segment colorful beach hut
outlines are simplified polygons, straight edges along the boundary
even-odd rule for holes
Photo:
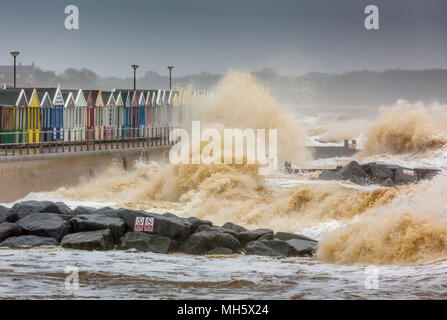
[[[124,120],[124,104],[122,94],[120,90],[119,92],[115,93],[115,108],[114,106],[115,114],[115,121],[114,126],[115,124],[115,136],[121,139],[122,135],[122,131]]]
[[[7,144],[25,141],[27,137],[26,132],[26,126],[27,122],[26,120],[28,103],[24,89],[2,89],[0,92],[0,144]]]

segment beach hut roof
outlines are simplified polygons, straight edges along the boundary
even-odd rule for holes
[[[3,106],[16,106],[19,102],[20,101],[22,94],[23,96],[24,94],[26,99],[25,91],[22,89],[1,89],[0,92],[0,105]]]

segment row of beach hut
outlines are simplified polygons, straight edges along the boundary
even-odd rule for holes
[[[23,143],[34,143],[63,140],[67,141],[104,140],[115,138],[148,137],[152,135],[154,128],[171,127],[180,125],[185,115],[186,105],[194,101],[203,101],[211,94],[207,92],[158,90],[126,90],[114,89],[109,91],[105,90],[62,90],[59,85],[57,88],[40,88],[0,89],[0,144]]]

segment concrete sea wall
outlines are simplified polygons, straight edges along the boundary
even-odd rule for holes
[[[4,158],[0,158],[0,202],[10,202],[21,198],[31,192],[49,191],[62,186],[69,186],[77,184],[84,177],[91,177],[97,174],[115,162],[130,169],[134,164],[135,160],[140,159],[152,161],[158,161],[167,159],[170,146],[153,147],[118,150],[104,150],[70,153],[41,154],[9,156]]]

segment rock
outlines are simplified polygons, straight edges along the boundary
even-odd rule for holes
[[[303,235],[292,233],[281,232],[277,232],[274,237],[279,240],[287,241],[288,240],[294,239],[311,241],[315,242],[319,242],[318,241],[311,238],[307,237]]]
[[[319,176],[319,179],[324,180],[343,180],[343,176],[332,170],[327,169],[323,169]]]
[[[10,209],[6,207],[2,206],[0,206],[0,223],[7,222],[12,222],[8,220],[11,219],[9,218],[10,214]]]
[[[349,180],[356,183],[360,183],[366,180],[367,176],[363,168],[355,161],[351,161],[336,172],[338,174],[343,177],[344,180]]]
[[[201,225],[205,225],[212,226],[212,222],[207,220],[202,220],[196,217],[189,217],[185,219],[192,224],[191,225],[193,232]]]
[[[397,168],[395,171],[394,182],[399,185],[400,184],[404,184],[413,183],[419,180],[418,179],[417,173],[415,170],[404,168]]]
[[[111,217],[103,215],[97,214],[89,214],[85,215],[80,215],[76,216],[69,221],[72,227],[72,232],[76,232],[93,231],[105,229],[110,229],[114,241],[117,241],[124,233],[126,229],[126,224],[124,220],[120,218],[116,217]]]
[[[249,231],[247,229],[243,227],[230,222],[228,222],[221,226],[223,227],[221,228],[233,230],[234,231],[238,233]]]
[[[53,238],[59,241],[69,232],[71,228],[70,223],[59,217],[59,215],[52,213],[32,213],[19,220],[16,222],[17,226],[21,229],[24,234],[27,234]]]
[[[0,242],[1,242],[10,237],[14,237],[19,236],[21,235],[21,231],[20,228],[15,225],[15,224],[7,222],[2,222],[4,223],[0,223]]]
[[[80,215],[95,214],[97,210],[96,208],[83,206],[79,206],[73,211],[73,215]]]
[[[249,243],[244,247],[242,251],[249,255],[271,256],[286,257],[293,256],[297,256],[297,253],[295,249],[292,245],[285,241],[279,240],[256,240],[258,241],[253,241]]]
[[[212,226],[206,225],[200,225],[200,226],[196,228],[195,233],[206,231],[214,231],[216,232],[227,233],[231,235],[236,238],[238,234],[236,231],[229,229],[221,227]]]
[[[64,237],[61,242],[61,246],[65,248],[69,248],[87,250],[108,250],[113,249],[114,245],[112,235],[110,229],[105,229],[107,230],[102,230],[82,232],[69,234]]]
[[[205,255],[224,255],[233,254],[233,252],[232,250],[228,248],[219,247],[214,249],[213,249],[205,253]]]
[[[120,217],[126,222],[127,226],[127,231],[134,231],[136,218],[139,217],[150,217],[154,218],[153,231],[146,232],[152,234],[157,234],[169,237],[174,240],[179,241],[184,241],[192,234],[193,230],[192,225],[187,219],[171,216],[166,216],[158,214],[145,212],[146,211],[137,211],[125,209],[119,209],[114,212],[114,216]]]
[[[203,231],[201,232],[195,233],[189,237],[185,243],[181,246],[181,250],[186,253],[193,254],[203,254],[219,247],[231,249],[234,253],[240,246],[240,242],[230,234],[214,231]]]
[[[274,235],[270,233],[267,233],[263,235],[259,238],[256,240],[274,240]]]
[[[25,236],[11,237],[7,238],[7,239],[0,243],[0,247],[7,247],[16,249],[17,248],[33,247],[46,246],[57,246],[58,242],[55,239],[47,237],[43,237],[32,235],[23,235]]]
[[[387,179],[380,184],[384,186],[387,187],[394,187],[395,185],[394,181],[390,178]]]
[[[108,215],[112,215],[114,214],[116,210],[110,207],[104,207],[99,209],[98,209],[93,213],[96,214]]]
[[[154,234],[148,234],[140,232],[129,232],[123,235],[119,240],[117,249],[124,250],[134,248],[138,250],[143,252],[166,253],[172,252],[177,246],[177,242],[167,237]]]
[[[14,222],[27,216],[34,213],[50,213],[68,215],[72,215],[72,210],[67,206],[61,202],[54,203],[50,201],[40,201],[30,200],[19,203],[16,203],[10,210],[11,218],[10,222]]]
[[[318,247],[318,242],[305,240],[297,239],[291,239],[286,242],[293,246],[296,251],[296,255],[301,256],[313,256],[313,255],[316,251]]]
[[[377,183],[378,182],[379,183],[384,181],[388,179],[393,179],[394,177],[394,171],[392,167],[387,165],[382,164],[378,164],[373,162],[363,165],[362,166],[362,167],[367,175],[368,175],[369,179]]]
[[[249,242],[256,240],[265,235],[270,234],[272,238],[274,233],[273,230],[267,229],[256,229],[258,230],[247,231],[239,233],[238,233],[236,237],[241,243],[243,245]]]

